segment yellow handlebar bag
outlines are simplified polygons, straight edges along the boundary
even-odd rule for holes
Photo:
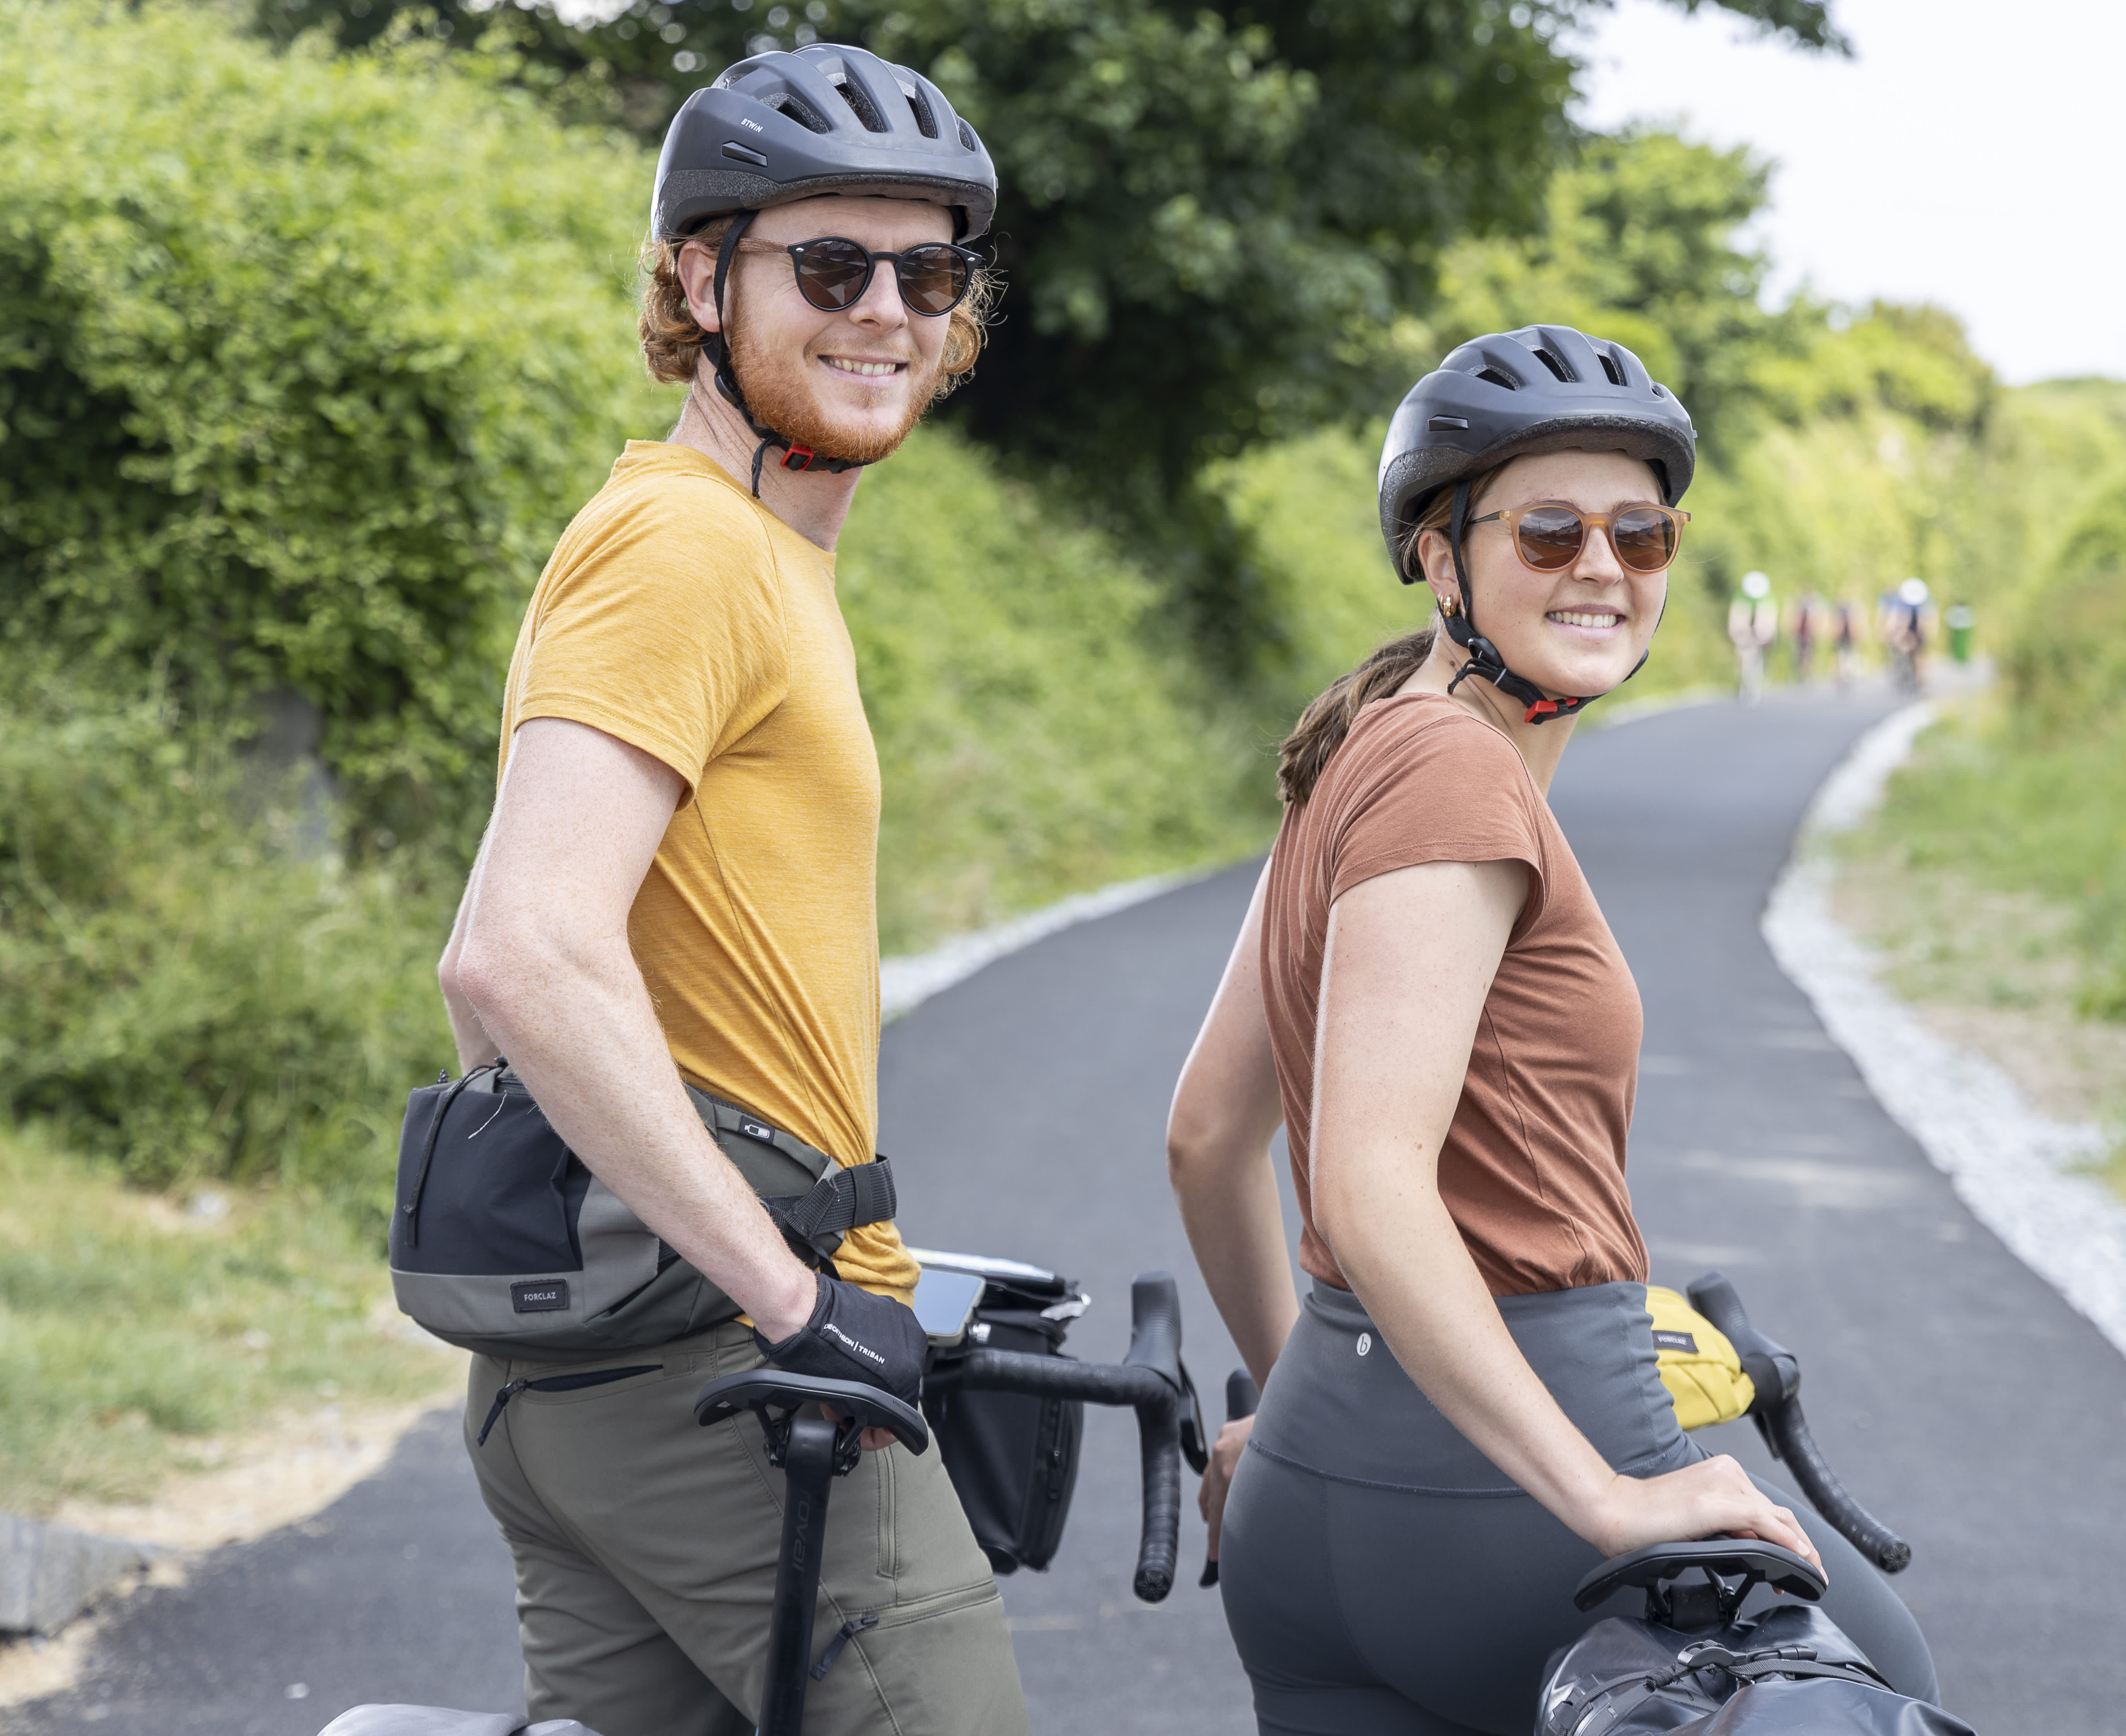
[[[1665,1287],[1647,1285],[1646,1306],[1652,1319],[1660,1377],[1670,1394],[1680,1427],[1688,1431],[1737,1419],[1746,1413],[1755,1396],[1754,1386],[1730,1341],[1677,1291]]]

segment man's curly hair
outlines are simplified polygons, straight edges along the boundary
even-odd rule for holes
[[[659,383],[681,384],[692,381],[708,336],[692,318],[676,265],[684,241],[661,240],[652,235],[644,243],[640,259],[646,278],[638,331],[648,372]],[[999,290],[998,280],[988,269],[976,269],[966,296],[950,312],[938,383],[933,401],[942,400],[971,372],[985,342],[985,330]],[[711,219],[690,237],[713,251],[720,244],[732,219],[725,217]]]

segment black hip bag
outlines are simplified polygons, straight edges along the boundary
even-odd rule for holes
[[[403,1126],[389,1251],[398,1306],[424,1329],[457,1346],[498,1358],[584,1361],[673,1342],[737,1317],[739,1306],[651,1232],[570,1150],[505,1061],[498,1059],[458,1078],[412,1092]],[[895,1216],[895,1189],[887,1159],[848,1167],[735,1104],[688,1084],[687,1093],[703,1123],[807,1263],[826,1269],[848,1229]]]

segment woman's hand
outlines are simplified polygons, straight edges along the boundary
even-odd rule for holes
[[[1207,1559],[1213,1563],[1218,1559],[1222,1515],[1233,1478],[1254,1423],[1253,1415],[1225,1422],[1211,1451],[1209,1465],[1203,1474],[1199,1493],[1199,1511],[1209,1530]]]
[[[1616,1474],[1593,1524],[1581,1533],[1609,1557],[1652,1545],[1725,1536],[1762,1540],[1792,1550],[1823,1572],[1821,1558],[1789,1509],[1775,1504],[1758,1489],[1736,1460],[1720,1455],[1655,1478],[1641,1479]]]

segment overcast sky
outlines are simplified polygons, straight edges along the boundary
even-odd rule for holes
[[[1962,316],[1977,349],[2010,383],[2090,373],[2126,378],[2126,191],[2120,172],[2126,161],[2126,0],[2039,0],[2020,7],[1965,0],[1832,0],[1832,16],[1855,46],[1851,60],[1784,49],[1708,5],[1693,17],[1656,0],[1623,0],[1586,39],[1582,120],[1605,130],[1636,118],[1680,120],[1688,135],[1721,144],[1749,144],[1779,164],[1762,237],[1782,292],[1805,281],[1819,294],[1840,300],[1934,300]]]

